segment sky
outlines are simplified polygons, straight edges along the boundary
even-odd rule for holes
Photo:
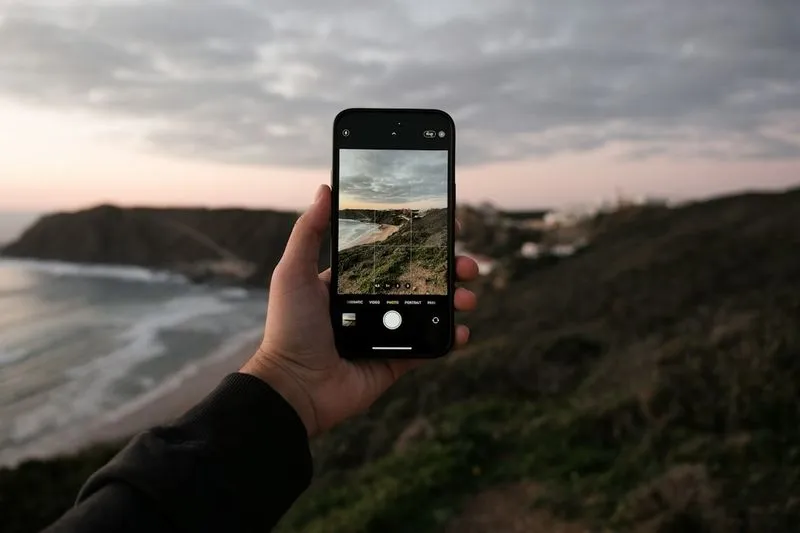
[[[402,150],[374,150],[346,149],[340,151],[340,160],[339,197],[341,209],[427,209],[447,207],[448,159],[448,151]]]
[[[433,107],[450,112],[457,124],[457,173],[459,201],[522,208],[594,202],[620,193],[686,199],[746,189],[783,188],[800,184],[800,4],[795,0],[439,0],[432,2],[389,0],[306,0],[3,0],[0,11],[0,210],[26,213],[79,208],[100,203],[131,205],[237,205],[300,209],[311,201],[317,184],[330,180],[331,124],[336,113],[346,107]]]

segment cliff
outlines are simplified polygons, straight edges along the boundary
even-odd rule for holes
[[[282,253],[298,213],[262,210],[181,208],[177,209],[126,208],[104,205],[87,210],[49,215],[40,219],[17,240],[1,250],[3,256],[85,263],[132,265],[179,272],[194,280],[242,283],[265,286]],[[327,266],[329,250],[327,242],[321,254],[321,266]]]
[[[371,223],[395,225],[401,225],[406,219],[402,218],[403,210],[375,210],[353,209],[345,209],[339,211],[339,218]]]

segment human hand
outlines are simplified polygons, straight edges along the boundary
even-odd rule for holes
[[[264,338],[257,352],[240,370],[260,378],[282,395],[294,408],[302,420],[310,436],[326,431],[342,421],[366,409],[398,379],[405,373],[424,362],[420,360],[373,360],[352,362],[340,357],[336,350],[329,309],[330,270],[318,275],[318,259],[321,243],[328,226],[331,208],[331,189],[327,186],[320,186],[313,204],[298,220],[293,230],[283,256],[272,275]],[[478,267],[474,260],[460,256],[456,262],[456,276],[459,281],[471,281],[478,277]],[[471,291],[459,287],[455,294],[455,309],[468,312],[476,307],[476,297]],[[469,340],[469,328],[460,324],[456,330],[456,346],[464,346]]]

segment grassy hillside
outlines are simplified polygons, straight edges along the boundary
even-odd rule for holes
[[[573,257],[536,263],[506,256],[494,276],[505,278],[504,290],[491,278],[476,286],[482,297],[480,310],[463,319],[474,329],[472,346],[407,376],[370,411],[313,442],[317,476],[314,484],[279,525],[280,532],[506,531],[543,532],[613,531],[660,532],[784,532],[797,530],[800,519],[800,220],[800,190],[780,195],[750,195],[721,199],[674,209],[638,208],[601,216],[590,223],[591,245]],[[52,461],[28,470],[0,473],[0,497],[49,478],[61,480],[46,496],[47,509],[69,502],[99,453],[95,451],[68,462]],[[17,526],[3,531],[32,531],[43,522],[32,506],[13,505],[0,520]],[[481,233],[491,240],[492,227]]]
[[[373,212],[379,214],[374,217],[382,224],[399,225],[398,231],[376,244],[366,244],[349,248],[339,253],[339,291],[344,294],[370,294],[374,293],[407,294],[411,291],[416,294],[446,294],[447,285],[447,210],[437,209],[421,213],[394,210]],[[348,216],[356,220],[360,211],[350,210]],[[405,289],[407,283],[412,289]],[[396,288],[398,282],[402,287]]]
[[[593,244],[580,254],[554,263],[538,264],[509,259],[504,266],[509,280],[506,290],[483,289],[480,310],[465,320],[473,327],[474,344],[465,351],[427,367],[402,382],[367,415],[340,428],[315,443],[319,476],[315,486],[282,522],[282,531],[435,531],[455,527],[469,531],[469,511],[483,495],[501,489],[518,495],[515,515],[495,523],[496,530],[510,530],[526,517],[547,516],[550,524],[575,524],[598,531],[791,531],[800,521],[800,271],[800,190],[782,195],[752,195],[722,199],[677,209],[642,208],[599,217],[592,223]]]
[[[111,459],[123,445],[119,443],[96,447],[71,457],[56,458],[48,460],[31,460],[14,469],[0,468],[0,530],[4,533],[35,533],[57,520],[74,503],[79,490],[85,480],[95,471]]]

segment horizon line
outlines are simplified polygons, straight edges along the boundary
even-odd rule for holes
[[[105,207],[110,207],[122,209],[173,209],[224,210],[229,209],[255,211],[300,212],[305,210],[308,206],[292,207],[260,206],[237,204],[214,205],[210,204],[132,204],[118,203],[99,200],[80,207],[10,208],[0,207],[0,213],[5,214],[34,215],[41,215],[78,212]],[[687,202],[699,202],[732,197],[751,195],[770,195],[783,194],[795,191],[800,191],[800,183],[786,187],[750,187],[708,194],[688,195],[633,195],[654,200],[670,200],[682,203]],[[479,207],[487,204],[506,211],[514,211],[560,209],[564,207],[601,203],[618,196],[609,194],[589,200],[570,202],[558,207],[538,205],[510,207],[486,198],[467,201],[457,201],[456,206],[470,206]],[[340,205],[340,209],[375,209],[373,208],[359,207],[345,208]],[[622,198],[631,198],[623,193]]]

